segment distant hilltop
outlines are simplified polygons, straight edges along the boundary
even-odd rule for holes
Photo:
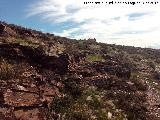
[[[88,41],[91,42],[96,42],[96,38],[89,38]]]

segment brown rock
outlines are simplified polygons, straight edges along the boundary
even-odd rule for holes
[[[4,102],[4,97],[2,92],[0,90],[0,104],[3,104]]]
[[[7,25],[1,24],[0,25],[0,33],[2,34],[3,33],[5,35],[15,36],[16,34],[16,32],[9,27],[5,26]]]
[[[108,74],[116,75],[117,77],[129,79],[131,75],[131,70],[129,68],[125,67],[123,67],[123,65],[119,63],[119,64],[113,61],[108,61],[110,62],[98,62],[92,63],[89,65],[97,70],[97,72],[103,73],[104,72],[110,73]]]
[[[40,120],[38,115],[39,113],[38,109],[36,108],[37,109],[29,110],[25,110],[27,111],[21,110],[19,110],[15,111],[15,115],[17,119],[24,120]]]
[[[47,117],[45,113],[48,111],[44,108],[33,108],[35,109],[25,110],[18,110],[14,112],[17,119],[20,120],[47,120],[48,116]]]
[[[28,106],[32,106],[36,104],[38,104],[38,97],[40,97],[36,94],[24,92],[15,92],[9,89],[4,93],[4,98],[5,104],[10,105],[15,107]]]
[[[15,114],[14,116],[14,112],[12,108],[8,109],[9,108],[0,108],[0,120],[17,120]]]
[[[0,33],[3,33],[6,27],[5,25],[1,24],[0,25]]]
[[[52,102],[54,96],[56,96],[56,91],[58,90],[54,89],[56,88],[50,87],[46,85],[47,86],[42,86],[40,87],[40,91],[42,91],[42,95],[43,99],[42,102],[46,101],[44,102],[48,103]]]

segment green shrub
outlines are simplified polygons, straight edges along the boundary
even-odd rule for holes
[[[41,44],[37,42],[39,41],[33,40],[28,40],[20,38],[8,38],[6,41],[9,43],[15,43],[19,44],[23,46],[30,46],[36,48]]]
[[[99,91],[96,87],[90,86],[91,87],[87,86],[83,89],[82,95],[79,97],[75,99],[74,96],[68,95],[63,96],[65,97],[55,97],[50,105],[50,110],[54,111],[55,113],[60,115],[60,119],[71,120],[108,120],[108,112],[111,112],[113,116],[111,117],[114,119],[122,120],[120,119],[124,118],[124,114],[119,111],[117,113],[114,103],[109,102],[104,96],[105,95],[104,91]]]
[[[93,61],[91,62],[96,61],[103,61],[105,59],[100,55],[89,55],[85,58],[89,61]]]
[[[3,80],[15,79],[19,77],[21,68],[21,65],[19,64],[12,64],[7,61],[3,60],[1,60],[0,63],[0,79]]]
[[[71,100],[69,97],[66,96],[61,98],[59,97],[55,97],[52,102],[50,108],[51,106],[51,110],[52,109],[57,113],[62,113],[67,112],[66,109],[68,106],[69,105],[70,105],[72,101]]]
[[[68,120],[88,120],[89,116],[85,113],[87,112],[85,108],[85,106],[82,106],[86,103],[84,101],[80,100],[80,97],[77,101],[77,98],[76,101],[73,97],[72,99],[72,96],[65,96],[63,97],[55,97],[50,105],[50,109],[55,112],[55,113],[60,115],[60,118],[64,117],[63,118],[63,119]]]
[[[148,64],[151,68],[155,69],[156,67],[156,63],[152,61],[149,61]]]
[[[83,90],[81,86],[74,80],[70,79],[66,80],[62,83],[65,85],[64,90],[65,88],[65,93],[68,93],[75,98],[77,98],[81,96]]]
[[[7,80],[8,79],[15,78],[16,74],[16,72],[14,70],[14,66],[10,64],[9,64],[5,61],[1,63],[0,66],[0,79]]]
[[[101,46],[99,45],[91,44],[93,45],[89,45],[89,48],[92,50],[100,50],[101,48]]]

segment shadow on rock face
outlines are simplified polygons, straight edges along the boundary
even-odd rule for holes
[[[19,61],[25,61],[31,65],[36,67],[40,69],[45,68],[50,69],[57,72],[58,73],[62,75],[69,71],[70,70],[74,67],[74,61],[70,55],[68,54],[62,54],[58,56],[60,57],[53,56],[49,56],[45,55],[45,53],[42,49],[38,48],[33,48],[28,46],[24,46],[17,44],[0,44],[0,56],[5,58],[8,59]]]

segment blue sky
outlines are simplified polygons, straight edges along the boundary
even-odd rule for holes
[[[46,32],[53,32],[55,31],[60,32],[62,28],[61,28],[62,26],[58,24],[52,24],[41,20],[39,17],[35,16],[31,17],[27,17],[29,6],[33,4],[34,3],[36,4],[38,0],[13,0],[15,1],[9,0],[0,0],[0,19],[1,21],[5,21],[9,23],[14,24],[20,25],[25,27],[34,29]],[[64,24],[63,26],[65,26]]]
[[[0,20],[30,28],[52,33],[62,36],[79,39],[96,38],[98,42],[102,42],[107,43],[133,46],[144,47],[151,47],[160,48],[160,16],[160,6],[159,8],[160,3],[156,5],[123,5],[125,4],[119,5],[84,5],[83,2],[86,1],[96,1],[94,0],[0,0]],[[144,2],[149,1],[147,0],[138,0]],[[110,1],[108,0],[98,0],[101,1]],[[157,0],[148,0],[150,1],[155,1]],[[122,1],[122,0],[114,0],[117,1]],[[128,0],[123,0],[124,2]]]

